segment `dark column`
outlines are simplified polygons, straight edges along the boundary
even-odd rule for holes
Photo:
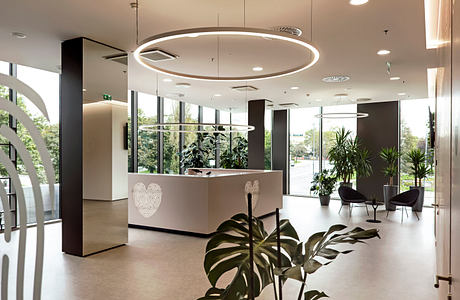
[[[182,159],[182,151],[184,147],[185,141],[185,134],[182,132],[180,132],[179,135],[179,164]],[[179,101],[179,123],[184,123],[185,121],[185,103],[181,101],[180,103]],[[179,172],[179,174],[184,174],[184,168],[180,167]],[[182,126],[180,126],[181,131],[183,129],[185,128]]]
[[[163,173],[164,169],[164,165],[163,161],[164,155],[164,133],[162,132],[158,132],[157,135],[158,143],[158,147],[157,168],[157,173]],[[161,97],[157,97],[157,119],[158,123],[163,123],[164,121],[164,99]]]
[[[215,167],[218,168],[220,167],[220,155],[221,149],[220,145],[221,139],[220,141],[220,136],[217,136],[216,139],[215,159]],[[220,123],[220,111],[216,109],[215,112],[215,122],[216,124]]]
[[[83,186],[82,182],[83,178],[82,169],[82,138],[83,132],[82,128],[83,110],[82,94],[83,80],[83,38],[69,40],[62,43],[62,51],[61,55],[62,65],[60,107],[60,171],[60,196],[62,224],[62,251],[70,254],[82,256],[83,248],[83,201]]]
[[[364,112],[369,114],[370,117],[358,119],[357,124],[357,135],[362,145],[370,151],[373,174],[367,178],[358,178],[357,183],[357,188],[360,192],[369,197],[376,196],[379,200],[383,201],[383,186],[388,183],[388,178],[384,175],[382,171],[386,165],[384,161],[380,158],[379,154],[382,148],[387,147],[394,147],[399,148],[399,110],[397,100],[391,102],[360,104],[357,107],[357,112]],[[397,184],[399,181],[399,175],[394,179]]]
[[[131,156],[129,170],[130,172],[137,173],[138,171],[138,92],[134,91],[131,91]]]
[[[288,174],[289,162],[289,110],[276,110],[273,112],[272,127],[272,170],[283,170],[283,194],[289,194],[289,178]]]
[[[265,100],[253,100],[248,102],[248,124],[254,126],[255,126],[255,130],[248,133],[248,169],[264,169],[264,145],[265,131],[264,127],[265,119]]]

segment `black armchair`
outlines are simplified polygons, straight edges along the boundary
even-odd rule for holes
[[[420,191],[418,189],[414,189],[399,194],[393,197],[389,200],[389,203],[392,204],[396,206],[401,206],[401,223],[403,223],[403,217],[404,213],[403,211],[404,209],[408,218],[407,207],[413,207],[416,203],[419,196]],[[416,211],[412,210],[416,215],[416,216],[419,221],[419,217]],[[387,211],[387,216],[388,218],[389,211]]]
[[[341,210],[344,205],[349,205],[350,216],[351,215],[353,204],[359,204],[364,203],[367,213],[369,216],[369,212],[367,206],[364,202],[368,201],[367,197],[362,194],[359,192],[349,187],[345,186],[340,186],[338,190],[339,195],[342,201],[342,204],[339,213],[340,215]]]

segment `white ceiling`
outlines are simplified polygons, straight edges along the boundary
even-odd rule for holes
[[[294,102],[302,106],[313,106],[346,103],[358,98],[371,98],[375,101],[387,101],[402,98],[415,99],[427,97],[427,67],[434,67],[434,54],[425,49],[425,33],[423,0],[371,0],[363,6],[351,6],[348,0],[313,0],[313,20],[310,19],[310,0],[246,0],[246,27],[270,28],[281,25],[297,26],[304,31],[303,38],[310,40],[312,20],[313,42],[321,53],[320,61],[309,70],[286,77],[248,83],[260,89],[256,92],[242,93],[233,91],[229,88],[242,83],[222,83],[175,79],[170,83],[162,82],[164,77],[142,67],[130,57],[128,72],[128,88],[155,94],[157,79],[160,83],[158,91],[162,95],[193,103],[224,109],[232,108],[243,109],[249,99],[268,99],[276,103]],[[0,60],[8,61],[57,72],[60,64],[60,44],[63,40],[84,36],[131,52],[136,48],[135,27],[135,12],[130,7],[130,0],[59,0],[39,0],[4,1],[0,14]],[[205,0],[140,0],[140,41],[149,36],[169,31],[197,27],[216,26],[218,18],[220,26],[243,26],[243,1]],[[284,57],[286,46],[276,45],[269,51],[248,55],[248,61],[240,64],[249,68],[257,64],[267,64],[267,68],[291,65],[294,61],[291,54]],[[348,75],[352,79],[344,83],[334,84],[321,82],[322,77],[336,74]],[[202,43],[203,51],[195,53],[197,61],[210,61],[209,45]],[[390,81],[386,69],[385,61],[391,61],[391,72],[393,76],[401,76],[401,81]],[[389,49],[393,52],[384,58],[375,54],[380,49]],[[175,87],[176,82],[189,82],[192,88],[180,89]],[[12,37],[11,32],[23,32],[28,36],[25,40]],[[189,68],[197,72],[205,72],[206,68],[192,63]],[[171,44],[168,50],[181,56],[181,48]],[[349,93],[349,98],[340,100],[333,96],[338,93]],[[179,98],[170,95],[178,92],[185,93],[184,97]],[[254,57],[260,57],[260,62],[251,63]],[[291,86],[299,86],[300,90],[290,90]],[[406,92],[407,96],[396,96],[400,92]],[[388,35],[383,34],[385,29],[389,29]],[[212,97],[220,93],[222,97]],[[231,65],[230,58],[226,63]],[[245,49],[238,45],[237,49]]]

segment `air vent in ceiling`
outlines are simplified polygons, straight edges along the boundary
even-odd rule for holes
[[[159,49],[154,49],[152,50],[148,50],[141,53],[140,55],[144,58],[154,62],[158,62],[162,61],[173,60],[177,58],[178,56],[175,55]]]
[[[373,100],[370,98],[359,98],[355,100],[358,102],[367,102]]]
[[[105,59],[114,61],[115,62],[122,63],[120,64],[126,65],[128,64],[128,60],[127,55],[126,53],[123,53],[119,54],[107,56],[104,57]]]
[[[275,31],[281,32],[289,34],[296,36],[301,36],[302,34],[302,30],[299,28],[292,26],[278,26],[271,28]]]
[[[253,86],[247,85],[243,85],[245,86],[238,86],[232,87],[232,91],[233,90],[241,92],[245,92],[248,91],[248,92],[252,91],[256,91],[259,89]]]
[[[287,108],[294,108],[298,107],[298,104],[294,103],[283,103],[279,104],[280,107]]]

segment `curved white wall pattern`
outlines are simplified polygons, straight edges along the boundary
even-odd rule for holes
[[[154,215],[158,209],[161,203],[162,193],[161,187],[155,183],[149,183],[147,190],[143,182],[139,182],[134,185],[132,192],[135,205],[139,212],[144,218],[148,218]]]
[[[27,228],[27,212],[24,194],[17,169],[4,151],[0,151],[0,162],[7,171],[15,188],[19,211],[20,222],[19,227],[19,236],[17,248],[16,284],[9,282],[9,269],[14,266],[7,253],[11,252],[10,247],[0,247],[0,256],[2,256],[1,287],[0,295],[2,299],[7,299],[11,287],[16,286],[16,299],[22,300],[24,296],[24,289],[31,290],[31,288],[24,286],[25,269],[24,265],[25,261]],[[41,299],[41,294],[44,248],[44,216],[43,201],[38,176],[30,154],[24,144],[12,129],[3,125],[0,129],[0,134],[10,141],[17,151],[23,162],[32,183],[37,227],[33,289],[33,300]],[[30,117],[16,105],[7,99],[0,97],[0,109],[7,112],[19,121],[27,129],[35,143],[44,167],[48,183],[54,211],[54,192],[55,174],[51,158],[43,138]],[[41,112],[49,120],[45,104],[39,95],[29,86],[13,77],[0,74],[0,85],[8,87],[27,97]],[[6,192],[3,188],[0,188],[0,199],[5,212],[5,230],[4,239],[7,246],[11,245],[13,250],[14,248],[11,237],[11,222],[10,209]]]
[[[248,205],[248,199],[247,197],[250,192],[252,195],[252,208],[253,210],[256,208],[259,197],[259,180],[256,180],[252,182],[251,181],[247,181],[245,185],[245,193],[246,205]]]

